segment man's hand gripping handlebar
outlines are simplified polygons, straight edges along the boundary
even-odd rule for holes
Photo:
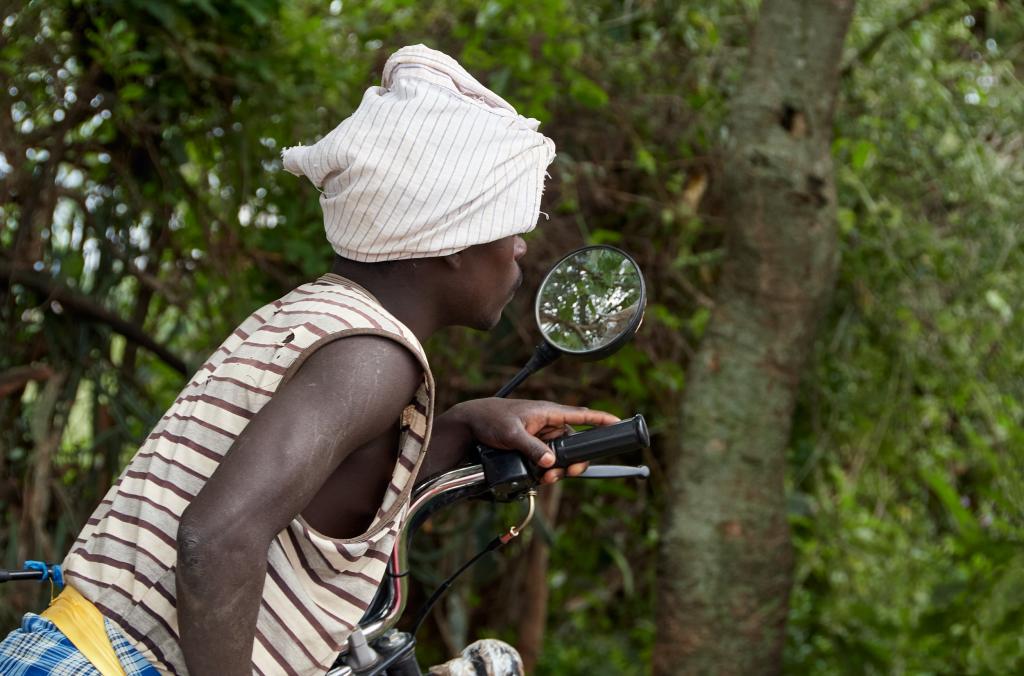
[[[552,468],[561,468],[649,447],[649,433],[643,416],[638,414],[630,418],[613,424],[559,437],[547,442],[556,459],[552,467],[542,468],[532,463],[522,453],[495,449],[483,445],[477,446],[477,453],[485,475],[487,487],[494,498],[500,501],[513,500],[539,484],[544,472]],[[582,478],[609,478],[646,477],[649,473],[646,467],[622,467],[597,466],[589,468],[578,476]]]

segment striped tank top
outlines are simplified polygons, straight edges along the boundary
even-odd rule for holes
[[[334,539],[316,532],[298,514],[271,544],[252,657],[255,674],[323,674],[331,665],[376,592],[408,508],[410,494],[431,429],[434,385],[422,348],[410,330],[395,319],[365,289],[330,273],[259,309],[243,322],[193,377],[157,425],[86,524],[63,565],[69,583],[99,608],[162,673],[187,674],[179,639],[175,598],[176,536],[181,513],[206,482],[249,421],[314,350],[333,340],[356,334],[382,335],[409,348],[423,365],[424,380],[401,416],[400,452],[389,487],[368,531],[353,539]]]

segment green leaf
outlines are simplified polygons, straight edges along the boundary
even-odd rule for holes
[[[638,169],[650,175],[657,174],[657,163],[653,154],[643,146],[637,148],[634,161]]]
[[[689,327],[691,332],[695,337],[700,338],[703,334],[711,317],[711,313],[709,309],[705,307],[700,307],[693,313],[688,322]]]
[[[938,498],[953,520],[961,534],[973,537],[979,533],[979,527],[977,521],[974,517],[964,506],[955,488],[947,479],[945,473],[939,471],[932,468],[924,467],[919,470],[922,478]]]
[[[578,75],[570,81],[569,94],[574,100],[590,108],[602,108],[608,104],[608,95],[596,82],[582,75]]]
[[[869,141],[861,139],[857,141],[853,148],[851,155],[851,165],[856,172],[862,170],[873,157],[876,149],[874,144]]]
[[[121,88],[119,92],[120,99],[124,102],[130,102],[134,100],[141,99],[146,93],[146,89],[142,86],[136,83],[129,83]]]
[[[985,292],[985,299],[987,304],[999,314],[1003,322],[1007,323],[1011,321],[1013,317],[1013,310],[1002,295],[996,289],[990,289]]]

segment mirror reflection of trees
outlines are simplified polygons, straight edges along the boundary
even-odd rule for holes
[[[626,330],[637,313],[641,311],[641,277],[634,263],[622,254],[612,249],[598,248],[581,252],[562,261],[548,277],[539,293],[538,306],[538,319],[542,333],[557,348],[570,352],[588,352],[608,345]]]

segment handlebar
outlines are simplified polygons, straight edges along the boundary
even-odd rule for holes
[[[646,423],[642,415],[637,415],[609,426],[595,428],[558,438],[549,443],[556,456],[555,467],[566,467],[575,463],[597,460],[613,455],[648,447],[649,435]],[[498,501],[508,501],[516,498],[525,490],[535,485],[545,470],[531,463],[521,454],[515,451],[501,450],[480,446],[476,449],[486,477],[489,490]]]
[[[363,619],[359,624],[366,639],[372,641],[394,626],[403,613],[407,600],[408,551],[412,535],[427,518],[442,508],[467,499],[487,496],[506,501],[519,497],[535,486],[543,470],[531,464],[518,452],[477,447],[481,463],[459,468],[424,481],[415,488],[405,522],[397,538],[382,586]],[[556,454],[556,466],[565,466],[577,462],[596,460],[616,454],[644,448],[649,445],[649,432],[641,414],[612,425],[588,430],[554,440],[551,444]],[[646,468],[620,468],[604,473],[606,477],[646,476]]]
[[[633,417],[608,426],[594,428],[555,439],[549,444],[556,454],[555,467],[566,467],[575,463],[597,460],[609,456],[649,447],[649,434],[646,423],[642,415],[637,414]]]

